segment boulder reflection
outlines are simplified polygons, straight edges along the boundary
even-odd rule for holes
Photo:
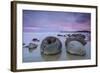
[[[46,55],[42,53],[41,52],[41,56],[44,61],[55,61],[60,59],[61,55],[61,53],[60,53],[53,55]]]

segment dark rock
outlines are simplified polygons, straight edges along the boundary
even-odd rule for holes
[[[65,37],[64,36],[64,35],[58,34],[57,36]]]
[[[41,40],[36,39],[38,38],[33,38],[32,41],[40,42],[39,41]]]
[[[69,41],[75,41],[73,40],[78,41],[84,45],[86,44],[85,37],[85,35],[79,34],[72,34],[71,36],[66,39],[65,44],[67,47],[67,43],[71,42]]]
[[[85,35],[81,34],[72,34],[71,36],[77,37],[78,38],[85,39],[86,38]]]
[[[26,43],[23,43],[23,47],[25,44]]]

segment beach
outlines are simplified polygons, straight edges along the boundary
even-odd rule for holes
[[[23,35],[23,43],[27,44],[26,45],[30,43],[30,42],[33,43],[37,44],[38,45],[37,48],[30,52],[28,48],[23,47],[22,50],[23,54],[22,52],[23,59],[23,63],[33,62],[37,62],[52,61],[60,61],[75,60],[82,60],[91,59],[91,44],[90,35],[89,37],[90,33],[86,32],[79,32],[73,34],[81,34],[80,33],[85,35],[86,37],[87,44],[83,46],[85,47],[84,48],[86,51],[86,55],[82,56],[72,55],[66,52],[65,41],[67,37],[68,34],[72,34],[74,33],[67,32],[69,33],[65,33],[53,32],[43,32],[37,33],[33,32],[35,33],[31,32],[24,32]],[[62,49],[61,53],[60,53],[56,55],[52,55],[54,56],[50,55],[49,56],[41,54],[40,50],[40,46],[42,42],[43,39],[49,36],[54,36],[58,38],[61,42],[62,44],[62,46],[61,51]],[[35,38],[36,38],[41,41],[38,42],[33,42],[32,39]],[[66,37],[62,36],[57,36],[58,34],[65,35],[66,35]]]

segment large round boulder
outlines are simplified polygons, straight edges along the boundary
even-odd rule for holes
[[[41,50],[40,48],[41,52],[42,53],[48,55],[52,55],[57,54],[61,52],[62,45],[60,40],[57,38],[52,36],[48,36],[50,37],[46,37],[42,42],[41,45]]]
[[[67,44],[66,48],[68,49],[66,49],[68,53],[75,55],[79,55],[82,56],[86,54],[86,51],[83,44],[78,41],[71,41]]]

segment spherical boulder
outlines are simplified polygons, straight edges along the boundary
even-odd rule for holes
[[[71,41],[67,44],[66,48],[68,49],[66,49],[69,54],[82,56],[86,54],[86,51],[83,44],[78,41]]]
[[[47,37],[42,41],[40,49],[41,51],[41,53],[48,55],[52,55],[57,54],[61,52],[62,45],[60,40],[57,38],[53,36],[48,36],[50,37]]]

